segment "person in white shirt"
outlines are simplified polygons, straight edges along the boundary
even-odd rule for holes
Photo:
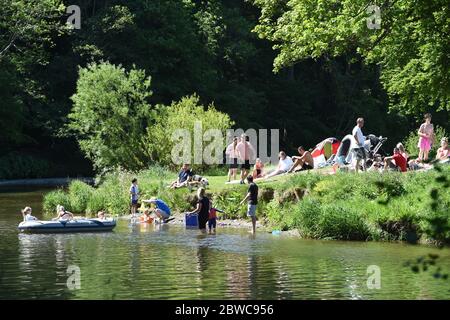
[[[293,161],[291,157],[287,156],[285,152],[282,150],[279,154],[279,162],[277,168],[272,172],[265,177],[268,178],[285,173],[293,166]]]
[[[363,160],[362,166],[364,171],[366,171],[365,160],[366,162],[366,152],[364,147],[364,143],[366,139],[362,132],[361,128],[364,126],[364,119],[362,118],[358,118],[356,122],[357,122],[357,125],[353,128],[352,133],[352,135],[354,139],[352,143],[352,151],[356,160],[356,166],[355,168],[357,173],[359,171],[361,160]]]
[[[23,216],[24,221],[34,221],[38,220],[37,218],[31,215],[32,211],[32,208],[30,207],[25,207],[21,212]]]
[[[238,138],[234,136],[233,141],[230,145],[228,145],[225,152],[227,159],[227,163],[229,166],[228,178],[228,182],[230,182],[231,178],[231,176],[233,176],[233,180],[237,180],[236,179],[238,164],[238,155],[239,157],[238,150],[237,151]]]

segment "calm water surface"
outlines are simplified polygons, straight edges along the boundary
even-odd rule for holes
[[[244,230],[219,229],[216,236],[200,236],[196,230],[189,230],[176,226],[131,225],[128,221],[120,221],[114,232],[102,233],[36,235],[20,234],[17,230],[17,224],[21,221],[20,208],[29,205],[33,207],[34,214],[40,217],[42,197],[46,190],[12,190],[0,192],[0,298],[27,299],[32,298],[53,299],[450,299],[450,282],[433,278],[431,272],[415,274],[403,266],[404,262],[429,253],[438,253],[440,257],[439,263],[445,272],[450,272],[450,249],[438,250],[432,247],[390,243],[347,242],[306,240],[278,237],[265,233],[260,233],[254,238]],[[381,271],[381,289],[367,289],[367,269],[368,265],[378,265]],[[78,266],[81,271],[81,289],[69,290],[67,286],[67,268],[72,265]]]

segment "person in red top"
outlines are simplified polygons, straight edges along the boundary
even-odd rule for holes
[[[390,157],[385,157],[384,160],[384,166],[385,170],[389,168],[389,162],[393,160],[397,168],[402,172],[406,172],[407,170],[407,160],[401,154],[399,148],[394,148],[394,155]]]
[[[212,207],[211,202],[210,203],[210,208],[209,212],[208,221],[209,234],[215,234],[216,230],[216,224],[217,216],[216,212],[224,213],[222,212],[225,212],[216,208]]]

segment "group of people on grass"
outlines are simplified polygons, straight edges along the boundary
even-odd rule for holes
[[[402,143],[398,143],[394,149],[392,156],[387,156],[383,158],[379,155],[374,155],[373,163],[370,168],[366,168],[367,153],[365,145],[366,139],[362,131],[364,124],[364,118],[358,118],[355,126],[352,131],[352,139],[350,147],[355,164],[354,166],[356,173],[360,170],[397,170],[403,172],[410,170],[416,170],[422,168],[424,163],[428,161],[430,151],[435,139],[434,129],[431,123],[431,114],[426,114],[424,118],[424,122],[420,127],[418,131],[419,139],[418,145],[419,151],[419,155],[417,159],[408,159],[410,158]],[[314,168],[314,160],[310,151],[305,150],[303,146],[299,146],[298,151],[299,155],[291,158],[282,150],[279,154],[279,162],[275,170],[265,175],[261,175],[257,177],[263,176],[267,178],[282,174],[305,170],[309,170]],[[440,147],[437,151],[436,158],[433,162],[444,162],[449,160],[450,152],[448,142],[448,138],[445,137],[440,140]],[[346,165],[345,160],[338,158],[335,165],[338,167]]]
[[[389,170],[393,169],[403,172],[410,170],[415,170],[423,168],[424,164],[429,161],[429,153],[435,141],[435,136],[433,124],[431,122],[431,114],[427,113],[424,117],[424,121],[418,130],[419,140],[417,146],[419,150],[419,155],[417,159],[411,159],[408,153],[402,143],[398,143],[394,149],[392,156],[388,156],[383,159],[378,155],[376,155],[373,163],[369,170]],[[436,158],[431,162],[448,162],[450,155],[450,150],[448,144],[448,138],[443,137],[440,142],[440,146],[436,154]],[[364,124],[364,120],[359,117],[358,123],[353,132],[355,138],[359,136],[358,129],[360,130]],[[365,161],[364,147],[360,148],[362,156],[358,158]],[[357,161],[356,170],[360,167]],[[363,170],[365,170],[365,163],[362,164]],[[360,141],[366,139],[362,136]]]
[[[236,181],[237,172],[240,166],[240,184],[244,184],[245,179],[250,175],[250,170],[253,179],[262,178],[269,178],[281,174],[295,171],[312,169],[314,165],[313,157],[309,151],[305,150],[302,146],[298,148],[299,156],[288,157],[284,151],[279,152],[279,163],[274,171],[266,173],[264,163],[257,157],[252,171],[251,170],[251,159],[254,159],[256,152],[254,148],[249,141],[249,137],[244,134],[242,134],[240,138],[234,136],[232,143],[228,145],[225,151],[229,168],[228,175],[228,182],[230,182],[232,177]]]

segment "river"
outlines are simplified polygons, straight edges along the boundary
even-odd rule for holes
[[[438,263],[445,273],[450,273],[450,248],[439,250],[434,247],[396,243],[322,241],[282,237],[262,232],[253,237],[244,230],[219,228],[216,236],[200,236],[197,230],[191,230],[178,226],[131,225],[129,221],[121,220],[113,232],[102,233],[48,234],[20,234],[16,228],[21,219],[19,211],[22,206],[32,206],[34,215],[41,217],[43,190],[21,190],[0,191],[0,299],[350,299],[450,299],[450,280],[434,279],[431,271],[416,274],[404,266],[405,262],[432,253],[440,254]],[[369,266],[380,271],[380,287],[367,287],[368,276],[377,276],[367,272]],[[67,270],[79,270],[79,287],[75,286],[70,274]]]

